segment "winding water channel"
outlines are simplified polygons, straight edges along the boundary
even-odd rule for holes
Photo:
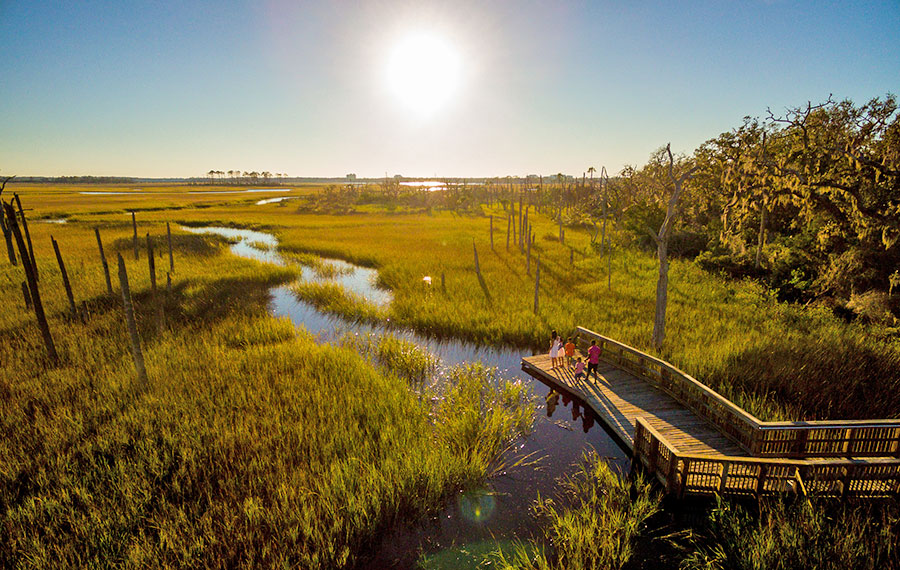
[[[500,370],[502,377],[516,379],[527,385],[538,398],[539,405],[532,433],[518,443],[517,453],[540,458],[538,463],[513,468],[488,480],[484,489],[460,494],[439,513],[410,527],[398,528],[383,539],[372,561],[372,568],[471,568],[479,556],[496,549],[498,545],[517,539],[540,539],[539,528],[530,513],[530,508],[537,496],[554,496],[558,478],[571,471],[571,467],[590,449],[607,458],[613,468],[625,471],[628,467],[628,457],[589,412],[566,398],[546,398],[551,389],[520,370],[521,349],[488,347],[452,340],[435,340],[408,329],[355,323],[320,311],[311,304],[297,298],[288,285],[271,288],[270,312],[275,316],[288,318],[298,327],[304,327],[324,343],[335,342],[347,333],[388,333],[412,342],[441,359],[439,369],[462,363],[477,361]],[[220,227],[186,228],[189,232],[221,235],[232,241],[231,251],[238,256],[280,265],[294,263],[280,255],[276,238],[269,233]],[[301,280],[331,281],[381,307],[391,303],[391,292],[374,287],[377,270],[356,266],[343,260],[324,259],[339,269],[333,278],[320,278],[312,268],[303,266]]]

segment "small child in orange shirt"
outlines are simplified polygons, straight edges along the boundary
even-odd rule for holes
[[[568,366],[572,365],[574,361],[575,345],[572,341],[571,337],[567,338],[567,342],[564,347],[565,349],[566,361]]]

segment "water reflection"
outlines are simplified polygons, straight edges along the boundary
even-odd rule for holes
[[[564,407],[568,407],[572,403],[571,416],[573,422],[580,420],[582,428],[584,434],[588,433],[594,426],[598,419],[593,410],[587,406],[571,399],[568,395],[559,393],[555,389],[551,388],[549,393],[545,399],[546,405],[546,416],[551,419],[561,399]]]

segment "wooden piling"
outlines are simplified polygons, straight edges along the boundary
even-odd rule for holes
[[[19,253],[25,273],[33,307],[49,358],[54,364],[58,363],[59,359],[46,318],[41,300],[35,271],[27,248],[16,220],[16,214],[11,204],[2,204],[6,212],[11,232],[15,238]]]
[[[540,268],[540,260],[538,255],[536,262],[536,275],[535,279],[534,302],[534,313],[538,315],[539,309],[539,290]]]
[[[105,257],[101,239],[99,229],[98,227],[95,227],[95,233],[97,241],[102,264],[104,272],[108,295],[113,296],[113,289],[112,289],[110,273],[107,261]]]
[[[133,241],[134,259],[137,260],[139,259],[139,249],[138,236],[136,222],[135,212],[132,210],[131,214],[133,226]]]
[[[70,306],[72,314],[72,319],[77,318],[78,313],[66,268],[58,246],[58,243],[51,234],[51,240],[61,273],[63,283]]]
[[[148,385],[148,380],[143,355],[141,350],[140,341],[136,325],[133,306],[125,264],[121,254],[117,254],[118,262],[118,272],[123,301],[123,308],[130,339],[132,354],[138,382],[144,386]]]

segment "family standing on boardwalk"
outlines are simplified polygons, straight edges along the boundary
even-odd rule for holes
[[[593,373],[595,378],[598,378],[598,368],[601,352],[601,348],[597,345],[596,340],[592,340],[588,351],[587,369],[586,374],[583,361],[581,356],[578,357],[576,362],[575,353],[576,347],[570,336],[563,345],[562,337],[554,329],[551,334],[550,348],[549,352],[551,360],[551,369],[564,367],[568,368],[574,366],[575,379],[579,379],[588,377]]]

